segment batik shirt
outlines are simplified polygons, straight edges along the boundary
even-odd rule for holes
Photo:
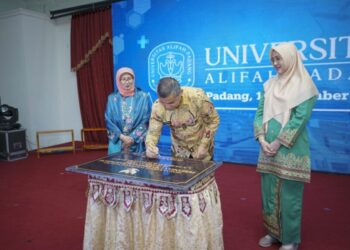
[[[271,157],[265,155],[261,150],[259,155],[257,172],[270,173],[284,179],[306,182],[310,182],[311,163],[310,162],[310,153],[308,137],[306,126],[311,114],[314,105],[317,98],[313,97],[305,101],[297,106],[292,108],[290,118],[286,125],[282,128],[281,124],[276,120],[272,118],[267,123],[267,128],[266,132],[262,122],[264,103],[264,95],[261,96],[256,114],[254,124],[254,132],[256,139],[260,136],[263,135],[268,143],[270,143],[276,139],[282,144],[275,156]]]
[[[209,160],[213,157],[214,140],[214,136],[219,124],[219,116],[212,103],[203,90],[197,88],[183,87],[182,95],[179,107],[174,110],[166,110],[164,106],[158,100],[153,104],[149,127],[149,129],[146,140],[146,147],[154,152],[158,152],[157,146],[163,125],[165,124],[169,126],[171,131],[172,147],[172,152],[175,157],[186,158],[195,157],[198,151],[198,146],[203,145],[208,150],[204,160]]]

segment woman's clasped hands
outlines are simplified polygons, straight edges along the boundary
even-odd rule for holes
[[[281,145],[279,141],[277,139],[273,141],[270,143],[267,142],[263,137],[259,137],[259,141],[262,148],[264,154],[270,157],[272,157],[276,155]]]

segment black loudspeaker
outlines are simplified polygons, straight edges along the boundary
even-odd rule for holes
[[[26,145],[26,136],[25,131],[24,129],[20,129],[18,130],[0,130],[0,159],[10,161],[12,161],[20,159],[27,158],[28,154],[28,153]]]
[[[2,106],[0,102],[0,130],[11,130],[18,129],[22,126],[18,123],[16,123],[18,120],[18,109],[5,104],[3,105]]]

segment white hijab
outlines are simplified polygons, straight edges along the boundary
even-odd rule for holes
[[[271,48],[269,55],[271,60],[271,54],[273,50],[279,53],[283,60],[284,66],[288,69],[282,74],[278,74],[277,76],[270,79],[264,84],[265,97],[263,119],[263,124],[266,124],[272,117],[282,124],[282,128],[289,121],[291,109],[314,96],[318,95],[318,90],[304,66],[301,58],[294,44],[290,43],[282,43]]]

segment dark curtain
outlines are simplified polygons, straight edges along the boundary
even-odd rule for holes
[[[112,35],[111,10],[110,8],[107,9],[73,16],[71,26],[71,67],[73,71],[76,71],[78,88],[79,100],[83,126],[85,128],[105,128],[104,114],[108,95],[113,91],[113,70],[112,47],[112,43],[111,39]],[[102,143],[107,143],[107,139],[106,134],[87,134],[86,140]]]

